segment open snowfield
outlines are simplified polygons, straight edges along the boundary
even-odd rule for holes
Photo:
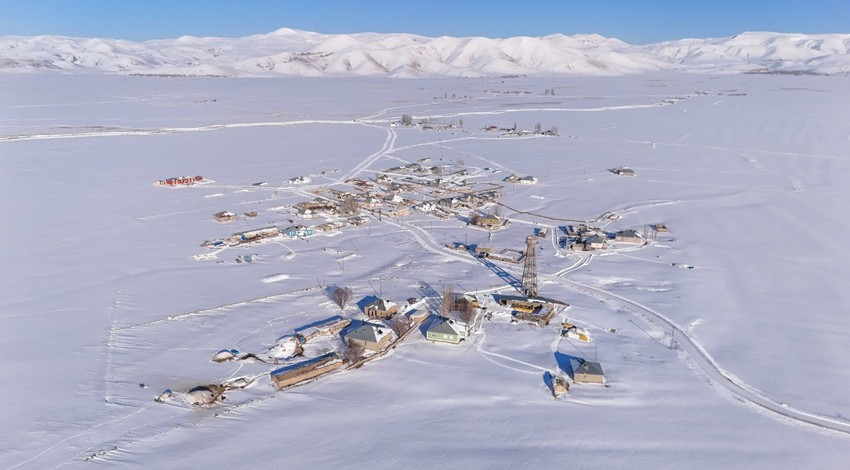
[[[226,466],[329,468],[842,468],[850,451],[848,288],[850,247],[842,235],[850,232],[850,77],[678,74],[667,72],[623,77],[467,79],[291,78],[172,78],[89,75],[0,74],[0,202],[4,218],[0,337],[7,352],[0,369],[7,385],[0,389],[0,468],[43,468],[127,465],[148,468]],[[417,332],[384,359],[278,393],[268,380],[269,364],[209,360],[221,348],[261,354],[296,328],[341,313],[324,292],[324,286],[351,286],[355,297],[343,314],[358,315],[357,300],[380,293],[399,302],[453,285],[457,291],[513,292],[504,278],[521,276],[522,266],[501,265],[501,275],[468,254],[444,247],[456,242],[520,249],[535,226],[552,232],[584,220],[614,231],[663,222],[671,229],[646,246],[592,254],[563,250],[552,235],[539,241],[540,294],[572,304],[545,329],[497,315],[461,345],[432,344]],[[462,163],[481,180],[503,184],[503,212],[512,222],[491,237],[455,218],[443,220],[416,213],[304,239],[279,238],[260,244],[211,251],[199,243],[253,228],[302,222],[282,208],[315,197],[310,191],[425,158],[436,164]],[[565,399],[552,400],[543,373],[568,364],[571,357],[600,361],[608,386],[574,384]],[[214,407],[192,407],[180,401],[153,402],[164,389],[179,391],[241,377],[258,380]],[[439,131],[389,126],[403,114],[445,122],[463,121],[463,128]],[[487,126],[512,127],[557,126],[561,136],[514,137],[481,130]],[[562,315],[590,331],[591,344],[558,337]],[[156,187],[157,179],[200,174],[214,182],[185,188]],[[258,211],[258,217],[219,225],[212,213]],[[537,176],[535,186],[501,183],[510,174]],[[636,177],[615,176],[608,168],[633,167]],[[235,263],[236,256],[257,254],[255,263]],[[330,341],[314,345],[318,354],[337,347]],[[286,185],[295,176],[310,176],[306,185]]]

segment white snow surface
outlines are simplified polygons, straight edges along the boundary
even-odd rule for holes
[[[183,36],[179,38],[139,42],[105,38],[78,38],[58,36],[0,36],[0,71],[38,71],[95,72],[152,75],[225,76],[272,76],[289,75],[312,76],[469,77],[511,75],[617,75],[673,69],[700,72],[810,73],[839,74],[850,72],[850,34],[811,35],[767,32],[749,32],[726,38],[686,39],[639,46],[593,34],[498,38],[445,36],[434,38],[398,33],[325,34],[282,28],[271,33],[233,38]]]
[[[0,389],[0,468],[85,468],[91,464],[164,468],[245,466],[323,468],[843,468],[850,453],[850,371],[848,367],[850,247],[840,236],[850,232],[850,146],[850,78],[842,76],[708,75],[666,72],[614,77],[479,78],[398,80],[377,78],[173,78],[83,74],[0,74],[0,202],[6,226],[0,269],[0,336],[8,355],[0,364],[8,385]],[[553,234],[539,241],[540,293],[572,304],[547,328],[511,323],[499,312],[461,345],[431,344],[417,331],[385,358],[284,391],[274,391],[267,373],[277,366],[257,361],[211,362],[222,348],[271,357],[278,340],[305,326],[338,314],[362,317],[355,302],[375,294],[401,302],[455,285],[455,292],[512,293],[503,276],[521,276],[522,266],[503,265],[502,277],[470,255],[443,247],[456,242],[519,249],[536,226]],[[535,175],[538,185],[504,185],[506,227],[489,235],[455,218],[441,220],[417,213],[302,239],[279,238],[248,246],[209,250],[199,243],[252,228],[289,225],[285,206],[312,199],[311,190],[425,158],[447,165],[461,160],[476,179],[500,183],[509,174]],[[645,246],[623,245],[612,252],[574,253],[556,246],[561,225],[586,220],[613,232],[663,222],[671,230]],[[543,373],[567,367],[571,358],[600,361],[608,386],[573,384],[566,398],[552,400]],[[197,385],[251,383],[210,407],[191,407],[178,398]],[[464,125],[439,132],[389,125],[403,113]],[[559,127],[560,137],[513,137],[482,131],[487,125],[510,128],[515,121],[520,129]],[[216,183],[167,189],[152,184],[165,177],[198,174]],[[561,316],[593,335],[592,344],[559,338]],[[350,286],[355,295],[343,312],[326,295],[324,286]],[[363,37],[314,37],[315,48],[344,50]],[[339,347],[337,336],[308,343],[306,354],[316,356]],[[211,218],[221,210],[259,213],[222,226]],[[635,169],[635,178],[617,177],[607,169],[625,166]],[[115,42],[87,43],[109,57]],[[312,183],[295,187],[282,182],[308,174]],[[254,263],[235,263],[237,255],[258,254]],[[153,402],[167,388],[176,396],[165,403]],[[189,50],[202,40],[180,38]]]

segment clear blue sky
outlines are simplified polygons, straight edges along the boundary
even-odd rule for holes
[[[504,37],[521,35],[538,36],[554,33],[572,34],[595,33],[637,44],[689,37],[721,37],[747,31],[767,31],[813,33],[850,33],[850,0],[551,0],[546,2],[515,0],[394,0],[228,0],[0,0],[0,35],[61,35],[87,37],[107,37],[137,40],[177,37],[183,35],[208,36],[240,36],[270,32],[282,27],[327,33],[380,32],[406,32],[428,36],[442,35]]]

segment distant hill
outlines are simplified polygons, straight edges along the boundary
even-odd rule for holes
[[[96,72],[153,75],[229,76],[267,76],[290,75],[313,76],[466,77],[518,75],[558,76],[569,75],[618,75],[667,70],[692,72],[850,74],[850,34],[809,35],[760,32],[743,33],[732,37],[707,39],[685,39],[640,46],[597,35],[493,38],[473,37],[428,37],[399,33],[324,34],[288,29],[280,29],[271,33],[237,38],[208,38],[184,36],[180,38],[139,42],[115,39],[65,37],[61,36],[0,37],[0,72],[31,71]]]

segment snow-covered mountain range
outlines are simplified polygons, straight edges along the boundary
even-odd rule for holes
[[[761,32],[749,32],[730,37],[709,39],[686,39],[639,46],[596,35],[521,37],[498,39],[479,37],[426,37],[408,34],[323,34],[283,28],[271,33],[237,38],[184,37],[140,42],[115,39],[77,38],[58,36],[0,36],[0,71],[28,71],[99,72],[131,74],[222,76],[275,76],[279,75],[334,76],[345,75],[411,77],[530,75],[614,75],[667,70],[724,73],[749,72],[843,74],[850,73],[850,34],[809,35]]]

